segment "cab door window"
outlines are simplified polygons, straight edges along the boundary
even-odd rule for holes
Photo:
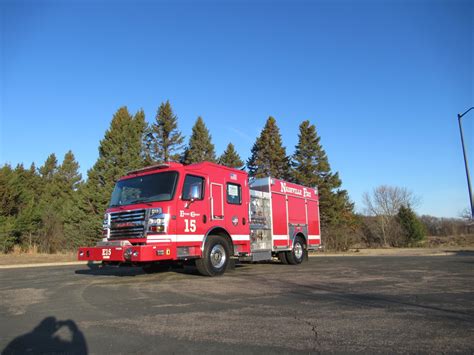
[[[204,178],[202,177],[191,175],[187,175],[184,182],[182,196],[182,200],[202,200],[204,196]]]

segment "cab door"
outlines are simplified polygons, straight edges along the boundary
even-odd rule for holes
[[[207,201],[209,193],[206,188],[206,176],[194,174],[186,174],[183,181],[181,191],[181,195],[178,200],[176,228],[176,240],[178,243],[183,242],[201,242],[207,229],[206,227],[209,217]]]

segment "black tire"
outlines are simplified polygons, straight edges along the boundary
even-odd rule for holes
[[[222,237],[214,235],[208,235],[206,243],[203,252],[202,258],[196,259],[196,266],[199,273],[205,276],[219,276],[223,274],[226,270],[228,266],[230,258],[230,247],[227,241]]]
[[[156,272],[160,272],[169,271],[171,267],[172,266],[168,263],[160,263],[157,262],[148,264],[142,266],[142,270],[147,274],[151,274]]]
[[[288,263],[288,261],[286,257],[286,253],[284,252],[279,252],[278,255],[278,257],[282,264],[287,265]]]
[[[305,257],[306,250],[306,246],[303,240],[300,236],[297,236],[294,242],[294,243],[293,247],[291,251],[286,252],[286,257],[289,264],[295,265],[300,264],[304,261]]]

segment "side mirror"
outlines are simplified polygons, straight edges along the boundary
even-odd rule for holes
[[[186,205],[186,208],[189,208],[190,206],[195,200],[200,199],[201,199],[201,186],[197,184],[191,186],[190,189],[188,197],[189,201]]]
[[[201,197],[201,190],[200,185],[192,185],[190,191],[190,197],[189,195],[190,200],[194,200],[202,198]]]

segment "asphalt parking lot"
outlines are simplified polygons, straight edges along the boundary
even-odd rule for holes
[[[386,257],[313,257],[301,266],[289,266],[276,263],[241,265],[222,277],[208,278],[199,276],[190,269],[147,274],[136,268],[96,269],[85,266],[71,266],[0,270],[0,348],[5,354],[30,352],[93,353],[189,353],[204,352],[235,353],[352,352],[474,352],[474,254],[461,254],[457,256]]]

